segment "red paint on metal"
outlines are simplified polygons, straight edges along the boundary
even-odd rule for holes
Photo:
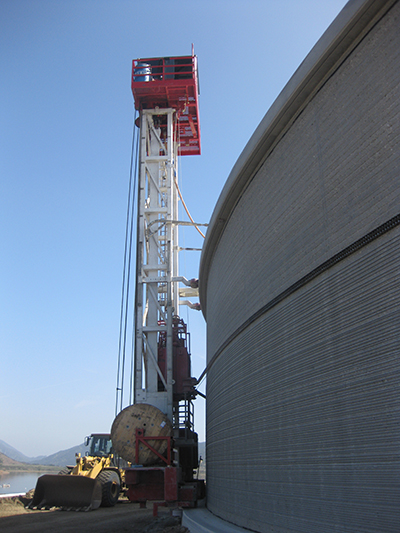
[[[165,468],[164,473],[164,495],[165,501],[169,502],[178,501],[178,469],[173,467]]]
[[[148,500],[157,500],[164,501],[164,471],[165,467],[140,467],[133,469],[127,469],[125,473],[125,483],[128,488],[127,495],[130,500],[134,502],[145,502]],[[135,482],[131,483],[132,470],[135,470]]]
[[[197,56],[184,56],[180,57],[138,59],[133,61],[131,85],[136,109],[172,108],[176,110],[175,140],[179,143],[178,155],[197,155],[201,153],[199,109],[198,95],[199,93],[197,63]]]
[[[173,466],[165,467],[139,467],[127,469],[125,473],[125,483],[128,488],[127,495],[132,502],[137,502],[144,504],[147,500],[156,502],[153,507],[153,513],[156,512],[159,505],[174,507],[194,507],[199,499],[204,498],[204,481],[200,480],[194,480],[189,483],[183,483],[181,469]]]
[[[139,445],[142,444],[151,450],[157,457],[168,465],[172,464],[171,463],[171,436],[145,436],[144,429],[136,429],[135,457],[136,464],[139,464]],[[150,441],[156,441],[159,440],[163,440],[167,441],[167,458],[166,458],[156,450],[150,443]]]
[[[197,380],[191,377],[191,366],[190,355],[188,351],[188,343],[189,335],[187,332],[187,327],[183,320],[175,316],[173,322],[173,377],[174,383],[173,388],[174,400],[178,401],[189,398],[195,398],[195,387]],[[158,365],[164,377],[166,378],[166,332],[161,332],[159,337],[158,350]]]
[[[167,503],[165,502],[154,502],[153,505],[153,517],[157,517],[158,515],[158,507],[160,506],[167,507]]]

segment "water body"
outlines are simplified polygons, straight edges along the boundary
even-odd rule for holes
[[[25,493],[32,489],[34,489],[36,485],[37,478],[46,472],[32,472],[28,473],[24,473],[9,473],[11,474],[0,475],[0,494],[21,493]],[[3,485],[10,485],[6,487]]]

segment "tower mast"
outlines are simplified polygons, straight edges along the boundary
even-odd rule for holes
[[[136,107],[139,111],[140,143],[136,283],[135,326],[135,376],[134,403],[147,403],[156,407],[166,414],[175,427],[179,427],[179,400],[192,398],[193,382],[190,377],[190,357],[188,353],[187,368],[180,371],[176,369],[176,345],[186,345],[186,326],[179,320],[178,255],[178,155],[189,155],[200,154],[200,129],[198,107],[197,56],[184,57],[156,58],[133,60],[132,89]]]

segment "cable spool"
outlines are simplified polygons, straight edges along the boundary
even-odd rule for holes
[[[143,429],[145,437],[172,436],[172,424],[164,413],[154,406],[147,404],[135,404],[127,407],[119,413],[112,424],[111,435],[114,450],[125,460],[134,464],[136,463],[136,429]],[[138,465],[147,466],[157,463],[159,459],[153,452],[142,443],[139,443],[139,458]],[[149,443],[157,452],[163,455],[166,454],[168,445],[167,440],[151,440]]]

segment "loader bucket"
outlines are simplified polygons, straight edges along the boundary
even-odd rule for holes
[[[37,481],[33,499],[30,505],[31,508],[42,508],[61,507],[71,509],[94,510],[100,506],[102,498],[102,487],[99,480],[83,476],[71,475],[42,475]]]

